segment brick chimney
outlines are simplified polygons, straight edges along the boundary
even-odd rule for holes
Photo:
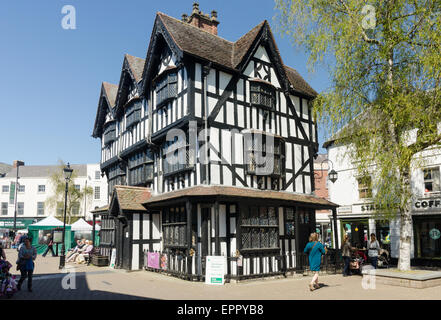
[[[213,10],[210,15],[206,14],[199,10],[199,5],[196,1],[193,5],[193,9],[189,18],[187,14],[182,14],[182,21],[204,30],[214,35],[218,35],[218,26],[220,22],[217,19],[217,12]]]
[[[13,168],[17,168],[19,166],[24,166],[25,164],[23,161],[15,160],[13,162]]]

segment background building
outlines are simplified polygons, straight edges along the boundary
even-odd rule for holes
[[[29,225],[51,215],[62,215],[62,211],[57,213],[56,207],[49,209],[46,204],[46,200],[53,195],[54,191],[50,179],[51,175],[57,170],[61,170],[59,166],[25,166],[19,166],[18,172],[19,180],[18,178],[19,187],[17,193],[17,229],[24,229]],[[83,217],[87,221],[91,221],[93,217],[90,212],[96,208],[108,204],[107,179],[102,177],[99,164],[87,164],[83,165],[70,165],[78,176],[74,181],[70,182],[81,189],[87,186],[92,187],[93,191],[92,195],[80,203],[78,207],[74,209],[79,217]],[[11,183],[15,184],[17,175],[17,162],[15,161],[13,167],[4,177],[0,178],[0,202],[1,206],[0,217],[0,229],[7,229],[13,227],[15,206],[13,187],[11,187]]]
[[[339,145],[330,140],[324,146],[328,151],[328,155],[334,164],[334,168],[338,173],[338,180],[333,184],[329,184],[329,193],[331,201],[341,206],[337,209],[338,217],[338,235],[340,239],[344,233],[349,233],[353,245],[366,246],[366,241],[370,233],[375,233],[382,247],[390,250],[392,258],[399,258],[400,228],[399,219],[384,221],[374,214],[374,206],[371,199],[375,189],[374,183],[375,167],[371,166],[368,176],[360,177],[356,167],[347,155],[348,147],[344,145]],[[411,173],[411,185],[413,196],[411,209],[413,226],[411,253],[411,264],[416,265],[441,265],[441,186],[440,182],[441,148],[431,148],[417,155],[423,164],[423,168],[418,169],[414,167]],[[416,137],[416,131],[412,130],[410,137]]]
[[[328,179],[328,174],[329,166],[327,154],[319,154],[315,160],[314,158],[314,164],[315,194],[319,197],[329,200],[328,184],[331,182]],[[316,230],[320,236],[320,240],[328,246],[331,247],[333,246],[332,217],[332,210],[316,210]]]

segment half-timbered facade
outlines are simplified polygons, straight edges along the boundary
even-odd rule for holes
[[[283,64],[267,20],[261,23],[234,43],[217,36],[217,12],[204,15],[194,3],[192,14],[178,20],[161,13],[157,13],[145,61],[126,54],[119,86],[108,88],[103,85],[93,135],[102,141],[102,170],[109,178],[109,192],[117,185],[126,185],[149,189],[151,197],[140,204],[145,208],[136,217],[157,212],[160,235],[159,247],[149,249],[168,253],[189,276],[203,276],[204,258],[208,255],[222,255],[228,258],[228,276],[248,276],[279,273],[296,267],[296,254],[307,241],[307,235],[315,229],[315,209],[335,208],[333,204],[314,195],[313,159],[318,150],[316,123],[311,114],[311,102],[317,94],[295,70]],[[126,224],[130,226],[131,269],[141,267],[137,260],[144,247],[136,244],[135,235],[140,235],[142,222],[128,219]]]

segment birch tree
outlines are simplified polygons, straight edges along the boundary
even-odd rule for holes
[[[426,0],[404,1],[400,0],[372,1],[340,0],[331,1],[319,0],[275,0],[277,12],[275,19],[282,35],[288,36],[294,44],[307,51],[309,58],[308,63],[310,70],[328,65],[331,81],[329,88],[320,94],[313,104],[314,113],[322,125],[327,128],[327,138],[335,137],[337,142],[349,146],[347,154],[356,165],[360,174],[367,174],[370,168],[375,167],[373,200],[378,214],[390,219],[397,218],[400,222],[400,241],[398,269],[410,270],[410,261],[412,226],[411,206],[412,194],[410,178],[411,169],[422,167],[422,162],[417,160],[424,150],[441,145],[439,125],[441,117],[441,0]],[[419,134],[411,135],[416,129]]]
[[[46,208],[56,210],[56,217],[62,221],[63,221],[64,217],[65,186],[66,182],[64,176],[63,169],[65,168],[65,164],[61,160],[58,169],[51,176],[49,181],[52,185],[54,192],[54,194],[46,200]],[[93,195],[93,188],[85,186],[81,189],[77,189],[74,182],[78,175],[74,169],[68,187],[68,191],[66,205],[66,223],[71,224],[81,217],[74,214],[74,208],[75,206],[79,207],[82,202],[86,199],[86,201]]]

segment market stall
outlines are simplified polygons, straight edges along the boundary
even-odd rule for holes
[[[61,240],[62,236],[58,236],[62,233],[63,225],[64,223],[52,216],[50,216],[28,227],[28,234],[32,239],[32,244],[37,250],[37,254],[43,254],[47,247],[47,243],[48,235],[52,235],[54,242],[54,250],[57,254],[61,254]],[[66,224],[65,241],[65,249],[68,250],[71,248],[71,226]]]
[[[93,240],[92,236],[93,230],[93,226],[88,223],[83,219],[81,218],[71,225],[71,232],[72,246],[75,246],[77,240],[85,239],[88,240]],[[94,233],[95,241],[95,245],[98,246],[99,244],[99,238],[98,234],[100,229],[100,225],[95,225],[95,235]]]

